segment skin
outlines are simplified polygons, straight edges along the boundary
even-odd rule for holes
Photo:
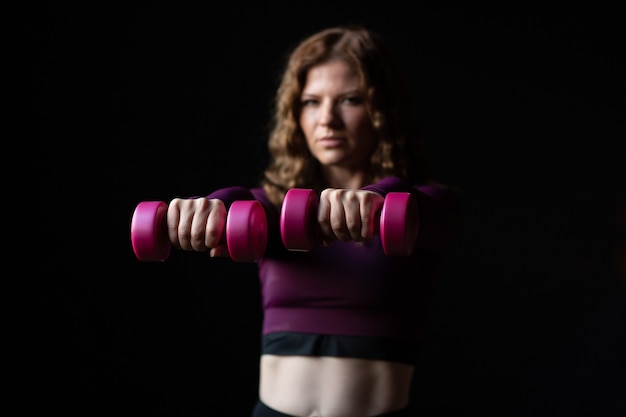
[[[376,219],[385,199],[377,193],[361,190],[371,154],[375,146],[377,139],[359,83],[358,75],[341,60],[332,60],[309,69],[301,98],[302,106],[299,122],[311,154],[320,162],[325,179],[329,187],[321,192],[318,216],[319,225],[326,243],[336,240],[361,242],[370,238],[376,231]],[[373,416],[406,407],[408,403],[413,366],[376,360],[330,357],[261,355],[259,393],[262,401],[270,407],[290,415],[305,417],[360,417]],[[226,247],[220,242],[226,224],[226,208],[220,200],[196,199],[173,199],[169,205],[167,216],[169,237],[173,246],[184,250],[209,251],[210,256],[229,256]]]
[[[409,389],[412,376],[412,369],[409,365],[389,362],[347,358],[263,355],[261,361],[260,398],[268,406],[289,415],[307,417],[359,417],[374,416],[406,407],[409,399]]]
[[[375,228],[375,213],[381,209],[384,199],[376,193],[355,190],[364,185],[363,180],[369,159],[376,143],[376,133],[366,106],[364,95],[360,90],[360,77],[342,60],[333,60],[309,69],[301,98],[302,106],[299,122],[311,154],[320,162],[325,179],[330,187],[321,192],[318,219],[326,243],[336,239],[343,241],[353,240],[358,242],[371,238]]]
[[[310,153],[321,163],[323,174],[330,187],[356,189],[363,185],[363,177],[367,168],[368,161],[376,143],[376,133],[367,110],[364,94],[360,90],[360,80],[358,75],[341,60],[335,60],[314,67],[309,70],[301,98],[302,108],[299,119],[300,126],[305,136]]]

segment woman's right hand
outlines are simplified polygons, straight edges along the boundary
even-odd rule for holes
[[[202,197],[198,198],[175,198],[169,204],[167,212],[167,220],[168,236],[173,246],[181,250],[203,252],[208,250],[211,257],[228,257],[229,253],[224,236],[227,214],[225,204],[220,199],[209,199]]]
[[[335,240],[361,242],[369,240],[379,229],[377,218],[384,203],[384,197],[377,193],[371,191],[331,188],[327,188],[322,191],[320,195],[317,220],[321,230],[323,241],[326,245]]]

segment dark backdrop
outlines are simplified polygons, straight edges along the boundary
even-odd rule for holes
[[[42,309],[31,354],[36,366],[28,387],[38,394],[32,403],[66,415],[247,416],[256,398],[258,335],[261,317],[254,265],[208,259],[202,254],[176,252],[163,264],[137,262],[129,243],[129,224],[133,209],[140,201],[204,194],[225,185],[254,185],[264,164],[269,106],[286,52],[306,35],[331,24],[363,23],[381,32],[391,42],[409,76],[438,180],[460,188],[465,220],[462,235],[448,257],[437,288],[432,328],[416,374],[413,409],[421,416],[617,416],[623,392],[623,298],[619,285],[603,269],[608,211],[624,186],[624,26],[616,8],[599,3],[499,2],[408,3],[390,1],[267,4],[150,2],[47,4],[26,11],[24,27],[31,42],[24,51],[32,63],[28,91],[33,121],[24,128],[36,138],[36,176],[45,192],[40,218],[46,243]]]

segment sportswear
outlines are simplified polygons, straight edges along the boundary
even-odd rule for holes
[[[422,338],[430,307],[433,281],[441,263],[442,257],[455,235],[458,224],[458,208],[456,198],[447,188],[437,185],[413,185],[400,178],[390,177],[361,189],[373,191],[385,196],[390,192],[409,192],[416,200],[419,212],[420,226],[414,250],[410,256],[392,256],[384,254],[380,237],[376,236],[364,244],[336,241],[328,246],[319,245],[306,252],[287,250],[282,244],[279,227],[280,209],[270,203],[262,188],[229,187],[217,190],[206,197],[223,200],[227,207],[237,200],[256,199],[264,206],[268,221],[268,241],[265,253],[257,262],[262,296],[263,318],[262,333],[266,338],[262,353],[305,354],[363,357],[408,361],[403,353],[388,353],[417,346]],[[360,353],[358,338],[381,340],[379,353]]]

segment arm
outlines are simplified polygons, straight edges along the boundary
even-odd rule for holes
[[[233,186],[229,187],[218,189],[212,192],[204,198],[211,199],[217,199],[222,201],[226,207],[228,209],[234,201],[243,200],[251,200],[255,199],[254,194],[247,188],[240,186]]]

